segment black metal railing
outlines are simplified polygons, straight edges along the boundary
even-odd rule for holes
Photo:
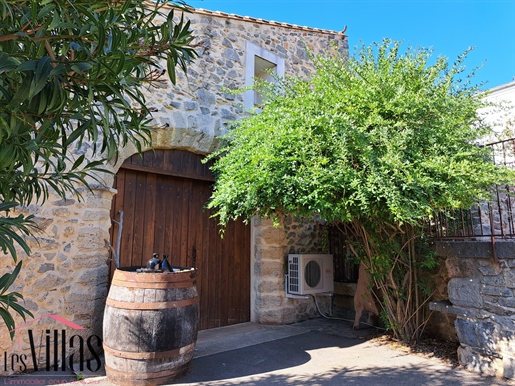
[[[494,246],[496,239],[515,239],[515,186],[505,185],[497,185],[492,188],[492,199],[479,202],[468,210],[457,210],[437,213],[432,221],[428,224],[432,238],[439,240],[478,240],[491,241]],[[331,226],[329,230],[329,249],[333,256],[335,281],[344,282],[356,282],[358,277],[358,265],[348,246],[348,239],[337,226]],[[487,144],[492,150],[492,159],[494,163],[515,169],[515,138]],[[495,247],[492,255],[496,259]]]
[[[432,237],[436,239],[470,239],[487,238],[491,239],[498,238],[515,238],[515,187],[508,185],[497,185],[492,188],[492,199],[479,202],[468,210],[457,210],[438,213],[430,225]],[[492,161],[499,165],[504,165],[511,169],[515,169],[515,138],[487,144],[492,150]]]

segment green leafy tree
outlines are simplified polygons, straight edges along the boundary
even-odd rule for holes
[[[430,294],[418,275],[421,268],[434,266],[434,259],[421,242],[427,240],[423,227],[437,211],[470,207],[476,199],[488,197],[492,184],[513,179],[510,172],[492,164],[488,148],[478,146],[480,138],[490,133],[489,126],[478,118],[478,110],[486,105],[482,94],[470,82],[473,73],[463,77],[465,53],[452,66],[442,56],[431,62],[432,51],[424,49],[400,51],[400,43],[387,41],[363,48],[353,57],[329,56],[313,58],[316,69],[309,80],[289,78],[272,85],[263,83],[256,86],[265,96],[262,111],[236,123],[226,137],[225,147],[210,157],[216,160],[213,169],[217,176],[215,189],[209,204],[223,224],[237,217],[248,219],[255,216],[276,218],[282,214],[318,217],[337,224],[349,237],[354,254],[370,273],[380,292],[384,320],[399,339],[416,340],[421,334],[426,318],[423,314],[424,305]]]
[[[32,234],[35,230],[32,216],[16,215],[15,208],[34,202],[43,203],[52,192],[66,198],[68,194],[80,196],[78,186],[88,186],[105,163],[116,158],[120,147],[132,142],[140,150],[143,143],[149,145],[151,140],[150,113],[142,90],[143,86],[161,81],[165,71],[175,84],[175,70],[177,66],[186,72],[186,66],[196,55],[192,45],[193,35],[185,18],[174,19],[174,11],[185,11],[183,1],[161,2],[148,2],[141,0],[109,1],[57,0],[0,0],[0,211],[4,214],[0,219],[0,249],[17,261],[16,243],[28,254],[30,249],[22,236]],[[16,302],[23,297],[18,293],[6,293],[21,268],[21,261],[12,273],[4,275],[0,280],[0,314],[10,331],[14,326],[14,320],[9,311],[12,310],[24,318],[31,313]]]

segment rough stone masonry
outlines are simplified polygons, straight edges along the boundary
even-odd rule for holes
[[[432,309],[456,315],[455,327],[460,343],[458,354],[460,363],[470,370],[500,377],[515,378],[515,245],[512,241],[499,241],[495,243],[498,261],[492,258],[492,243],[488,241],[441,241],[436,243],[436,251],[441,256],[446,257],[446,265],[449,276],[448,289],[449,302],[438,302],[431,305]]]

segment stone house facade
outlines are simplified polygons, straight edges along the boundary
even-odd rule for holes
[[[179,72],[177,85],[163,83],[147,90],[148,105],[153,107],[155,128],[153,142],[155,149],[179,149],[198,154],[208,154],[219,147],[218,137],[226,132],[232,121],[243,118],[260,98],[252,91],[236,94],[228,92],[250,85],[255,77],[266,77],[266,68],[281,75],[308,76],[313,68],[308,52],[316,54],[336,52],[346,55],[348,50],[347,37],[343,32],[328,31],[202,10],[194,10],[186,15],[197,38],[199,56],[189,68],[187,76]],[[36,353],[45,363],[45,330],[66,329],[68,335],[101,336],[103,312],[108,289],[109,269],[106,263],[110,255],[106,244],[112,224],[110,211],[113,199],[117,192],[112,188],[114,176],[104,175],[102,184],[93,185],[92,191],[83,190],[83,199],[51,197],[44,205],[31,205],[25,210],[35,216],[41,232],[36,239],[30,241],[33,255],[24,258],[23,270],[11,290],[22,292],[26,305],[36,318],[27,325],[17,319],[18,333],[13,343],[5,330],[0,336],[0,352],[5,352],[10,362],[13,353],[30,357],[32,346],[24,329],[33,329],[37,338]],[[251,320],[262,323],[291,323],[317,314],[312,300],[286,298],[284,288],[285,260],[288,253],[324,253],[323,227],[316,223],[299,223],[292,219],[286,219],[285,227],[274,228],[270,220],[253,219],[251,226],[251,312]],[[137,153],[133,147],[122,148],[118,164],[108,166],[115,175],[124,160]],[[65,325],[57,325],[55,320],[45,315],[58,315],[84,328],[76,331]],[[2,369],[8,372],[24,370],[15,362]],[[88,154],[91,145],[86,143],[79,149],[74,149],[77,154]],[[33,368],[29,360],[26,367]]]

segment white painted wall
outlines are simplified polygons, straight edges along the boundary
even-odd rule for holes
[[[504,109],[494,108],[489,108],[482,111],[482,115],[487,122],[491,124],[495,134],[493,134],[491,142],[498,140],[503,140],[515,137],[515,81],[502,85],[498,86],[487,91],[488,94],[486,98],[487,101],[502,105]]]

